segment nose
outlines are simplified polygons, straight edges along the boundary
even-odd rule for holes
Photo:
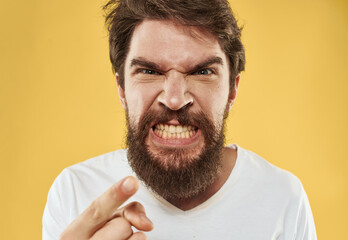
[[[163,90],[158,97],[158,101],[165,106],[172,110],[178,110],[184,107],[185,106],[190,105],[193,103],[193,99],[192,95],[188,92],[187,82],[183,73],[177,72],[168,72],[168,74],[164,82],[163,86]]]

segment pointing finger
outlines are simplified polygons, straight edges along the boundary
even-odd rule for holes
[[[91,237],[94,233],[108,221],[112,218],[114,212],[130,197],[138,190],[139,186],[138,182],[135,177],[129,176],[116,183],[99,197],[77,218],[69,226],[70,229],[67,229],[67,232],[74,232],[78,234],[78,236],[75,235],[75,239],[82,239]]]

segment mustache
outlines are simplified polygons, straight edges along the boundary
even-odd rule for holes
[[[209,119],[208,115],[202,110],[196,112],[192,111],[189,112],[190,106],[191,105],[187,105],[177,110],[172,110],[164,106],[162,106],[161,110],[157,111],[150,109],[144,114],[142,119],[143,125],[149,126],[148,131],[151,126],[150,125],[154,123],[157,124],[163,124],[173,119],[177,119],[180,125],[191,125],[200,128],[205,127],[212,124]],[[226,104],[223,116],[224,122],[228,116],[229,110],[229,105],[227,102]]]
[[[152,109],[145,112],[143,116],[138,123],[137,131],[136,135],[140,137],[144,142],[150,128],[154,127],[154,124],[163,124],[173,119],[177,119],[180,125],[189,125],[194,126],[201,129],[206,129],[213,128],[214,126],[206,114],[202,111],[194,112],[189,110],[190,106],[186,106],[178,110],[172,110],[166,107],[162,107],[161,110],[156,110],[156,111]],[[127,124],[131,124],[129,117],[127,113]],[[204,136],[210,140],[211,136]],[[203,131],[203,135],[204,133],[207,131]]]
[[[152,123],[155,122],[156,124],[165,123],[173,119],[177,119],[178,123],[182,125],[191,125],[198,124],[196,121],[195,115],[199,115],[201,113],[192,113],[194,112],[189,113],[189,108],[190,107],[186,106],[178,110],[172,110],[166,107],[161,107],[163,108],[159,111],[150,110],[145,113],[143,119],[143,121]]]

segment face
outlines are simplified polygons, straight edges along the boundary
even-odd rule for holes
[[[136,27],[131,40],[130,47],[125,63],[125,85],[123,90],[119,85],[119,95],[123,106],[127,113],[129,135],[128,144],[138,143],[137,147],[130,147],[130,151],[141,152],[139,159],[143,155],[150,155],[149,159],[144,160],[153,164],[149,167],[142,164],[136,168],[149,168],[144,172],[149,171],[164,175],[175,172],[190,168],[188,175],[192,176],[194,167],[215,169],[204,177],[213,181],[213,176],[217,174],[221,150],[223,143],[223,120],[230,108],[236,95],[236,88],[230,91],[229,78],[229,64],[226,56],[220,46],[217,38],[206,31],[191,27],[187,27],[167,21],[146,20]],[[216,162],[215,167],[203,165],[210,162],[201,158],[211,158]],[[210,146],[214,146],[210,150],[214,155],[206,151]],[[196,185],[203,180],[199,179],[193,184]],[[153,169],[161,169],[160,173]],[[237,88],[239,79],[236,80]]]

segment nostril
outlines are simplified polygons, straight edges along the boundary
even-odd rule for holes
[[[159,94],[157,99],[160,104],[170,109],[175,111],[180,109],[185,106],[189,106],[193,104],[193,99],[192,95],[188,92],[182,91],[173,91],[173,89],[165,89]]]

